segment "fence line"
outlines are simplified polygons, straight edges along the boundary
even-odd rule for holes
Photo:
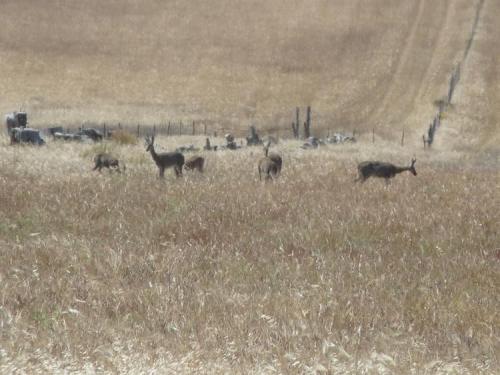
[[[461,60],[454,68],[449,81],[447,96],[445,100],[440,101],[438,110],[433,120],[430,124],[427,133],[427,137],[423,136],[424,147],[430,147],[434,140],[436,131],[440,127],[443,114],[452,102],[453,96],[461,77],[461,69],[467,59],[475,37],[481,14],[485,0],[479,0],[476,10],[476,12],[472,28]]]
[[[101,125],[93,124],[88,124],[87,127],[93,127],[97,129],[100,129],[105,137],[110,135],[114,132],[122,130],[130,132],[138,137],[152,135],[164,135],[168,136],[179,135],[188,135],[193,136],[200,135],[209,136],[209,128],[205,122],[201,128],[195,121],[191,121],[191,127],[185,125],[182,121],[174,122],[169,121],[168,123],[150,124],[124,125],[118,123],[115,125],[107,123],[102,123]]]

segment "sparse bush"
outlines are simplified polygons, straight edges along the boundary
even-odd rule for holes
[[[111,139],[116,142],[123,145],[133,145],[137,144],[138,139],[135,135],[126,130],[121,129],[123,130],[118,130],[113,132],[111,136]]]
[[[108,142],[104,142],[100,143],[97,143],[92,145],[92,146],[85,148],[80,152],[80,156],[84,159],[92,158],[96,155],[100,153],[113,153],[113,152],[117,147],[117,146]]]

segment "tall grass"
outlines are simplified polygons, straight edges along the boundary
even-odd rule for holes
[[[260,148],[206,153],[206,174],[188,173],[176,180],[172,171],[163,182],[157,178],[154,163],[140,145],[115,146],[128,168],[125,175],[91,172],[91,144],[50,144],[45,148],[0,146],[0,372],[81,370],[135,372],[268,373],[371,373],[498,372],[500,347],[499,253],[498,170],[474,169],[444,155],[419,154],[417,150],[379,149],[362,144],[302,151],[291,141],[278,146],[284,157],[283,174],[272,184],[258,182],[256,163],[262,152]],[[416,151],[418,176],[400,174],[388,185],[376,179],[355,185],[356,162],[373,156],[405,165]],[[160,138],[156,143],[169,149],[180,140]]]

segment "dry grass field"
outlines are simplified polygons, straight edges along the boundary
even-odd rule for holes
[[[322,137],[328,131],[357,131],[358,143],[301,150],[299,141],[282,139],[273,149],[284,155],[283,174],[270,184],[258,181],[257,162],[264,151],[259,147],[205,153],[206,173],[189,172],[177,180],[170,169],[163,181],[140,138],[134,145],[107,140],[99,144],[67,143],[50,140],[44,147],[11,146],[3,132],[0,136],[0,374],[20,373],[381,374],[500,374],[500,73],[500,1],[484,0],[469,53],[463,58],[480,0],[289,0],[140,1],[132,0],[4,0],[0,2],[0,115],[24,107],[32,126],[96,124],[163,124],[171,120],[207,124],[209,132],[231,131],[240,138],[253,123],[262,134],[290,135],[296,106],[313,108],[312,134]],[[358,162],[374,159],[406,166],[415,155],[417,176],[405,172],[387,183],[375,178],[356,184]],[[447,93],[451,71],[462,60],[461,80],[445,112],[432,149],[422,150],[422,136]],[[103,150],[117,155],[127,168],[124,174],[92,171],[94,155]],[[157,137],[158,151],[187,144],[204,145],[204,137]],[[401,130],[405,129],[405,146],[400,145]]]
[[[109,143],[92,145],[51,142],[44,148],[8,146],[5,138],[0,147],[0,323],[1,331],[0,373],[63,371],[194,373],[495,373],[500,371],[500,298],[500,251],[498,197],[498,165],[486,162],[476,169],[459,154],[404,148],[384,143],[330,146],[314,151],[299,150],[297,141],[286,141],[273,148],[284,155],[283,176],[269,184],[258,182],[256,163],[262,152],[260,147],[234,151],[206,152],[206,174],[188,173],[178,180],[170,170],[163,182],[157,178],[157,169],[142,143],[126,146]],[[406,165],[416,155],[418,177],[404,172],[387,185],[379,178],[355,185],[357,162],[375,157]],[[127,166],[125,174],[92,172],[92,156],[103,148],[120,156]],[[169,149],[189,139],[158,138],[158,148]]]

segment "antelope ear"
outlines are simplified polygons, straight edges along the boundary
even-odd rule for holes
[[[412,158],[411,165],[412,163],[412,167],[416,162],[416,158]]]

